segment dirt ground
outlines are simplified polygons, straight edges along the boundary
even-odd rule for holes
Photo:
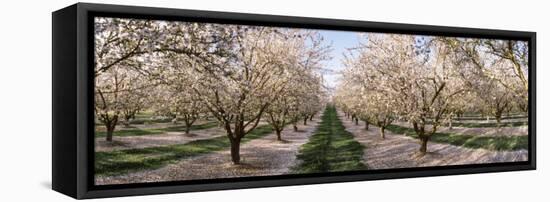
[[[349,119],[344,117],[342,113],[338,113],[347,130],[355,135],[355,139],[366,146],[364,153],[364,163],[366,163],[369,169],[379,169],[398,168],[415,167],[436,166],[453,165],[476,164],[503,162],[526,161],[528,156],[528,150],[510,151],[491,151],[483,149],[472,149],[455,146],[448,144],[444,144],[428,142],[428,153],[420,157],[418,154],[419,145],[418,140],[402,135],[393,134],[389,131],[386,131],[385,139],[380,138],[379,128],[371,126],[367,132],[363,123],[357,125]]]
[[[182,160],[178,163],[172,164],[156,170],[143,171],[117,176],[96,178],[96,184],[117,184],[151,182],[191,180],[196,179],[230,178],[252,176],[282,175],[289,172],[291,168],[299,163],[296,157],[299,151],[300,146],[306,143],[317,127],[320,122],[321,113],[315,117],[313,121],[308,122],[308,125],[298,125],[299,131],[294,133],[291,125],[287,126],[282,133],[282,137],[284,141],[277,141],[274,133],[268,135],[262,138],[256,139],[241,145],[241,165],[233,165],[231,162],[229,148],[225,150]]]

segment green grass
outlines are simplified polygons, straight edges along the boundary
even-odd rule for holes
[[[135,114],[135,118],[138,119],[148,119],[154,116],[154,112],[152,111],[140,111],[142,112],[137,112],[139,113]]]
[[[431,137],[430,141],[441,143],[445,143],[453,145],[458,146],[475,149],[480,148],[491,150],[495,150],[500,151],[504,150],[509,151],[513,150],[528,149],[528,136],[514,136],[496,137],[480,136],[466,135],[450,133],[436,133]],[[415,138],[419,138],[416,134],[413,129],[396,125],[391,125],[387,127],[387,130],[399,135],[403,134]]]
[[[315,173],[341,171],[360,170],[368,169],[362,162],[364,146],[353,139],[353,135],[346,131],[342,123],[338,118],[334,107],[327,107],[323,116],[322,121],[316,130],[315,134],[310,137],[309,142],[305,144],[300,148],[300,152],[297,158],[302,162],[291,170],[295,173]]]
[[[222,136],[204,140],[198,140],[183,144],[136,149],[114,151],[108,152],[95,152],[95,174],[98,176],[110,176],[123,174],[143,170],[156,169],[168,164],[175,163],[179,160],[202,154],[204,154],[230,148],[230,142],[226,136]],[[242,139],[242,143],[268,135],[273,131],[270,125],[263,125],[256,128],[248,134]]]
[[[114,131],[113,136],[117,137],[126,136],[135,136],[150,135],[161,134],[166,132],[170,132],[185,131],[185,126],[174,126],[170,127],[162,128],[142,129],[136,128],[128,129],[124,129],[116,131]],[[211,128],[217,126],[217,122],[206,122],[208,123],[199,124],[191,126],[191,130],[198,130]],[[105,137],[106,135],[106,131],[96,131],[95,133],[95,137]]]

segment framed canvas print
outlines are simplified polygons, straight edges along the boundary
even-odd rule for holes
[[[339,182],[444,175],[529,170],[536,169],[535,128],[535,80],[536,34],[532,32],[479,29],[249,14],[78,3],[53,13],[53,189],[75,198],[88,198]]]

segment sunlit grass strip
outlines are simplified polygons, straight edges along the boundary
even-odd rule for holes
[[[296,157],[302,162],[291,170],[295,173],[318,173],[340,171],[361,170],[368,169],[362,162],[364,146],[355,140],[352,134],[346,131],[342,123],[338,118],[334,107],[329,106],[322,117],[322,121],[316,130],[315,134],[310,137],[309,142],[303,145],[300,150],[300,154]]]
[[[128,136],[133,136],[152,135],[161,134],[166,132],[170,132],[185,131],[185,126],[174,126],[170,127],[162,128],[142,129],[136,128],[128,129],[124,129],[116,131],[114,131],[113,136],[117,137]],[[206,122],[208,123],[199,124],[191,126],[191,131],[194,130],[199,130],[211,128],[217,126],[217,122]],[[96,131],[95,133],[95,137],[104,137],[106,136],[106,132],[104,131]]]
[[[183,144],[136,149],[124,150],[105,152],[95,152],[95,174],[99,176],[110,176],[123,174],[137,171],[154,169],[159,168],[168,164],[175,163],[179,160],[216,151],[227,149],[230,147],[230,142],[226,136],[222,136],[204,140],[198,140]],[[267,125],[259,126],[248,134],[242,139],[241,144],[251,140],[263,137],[269,134],[273,131],[271,126]]]
[[[508,151],[519,150],[528,148],[528,136],[506,136],[500,137],[482,136],[466,135],[450,133],[436,133],[431,137],[430,141],[440,143],[444,143],[468,148],[472,148],[476,149],[481,148],[489,150],[504,151]],[[409,137],[418,138],[416,134],[413,129],[396,125],[391,125],[387,127],[387,130],[400,135],[404,134]]]

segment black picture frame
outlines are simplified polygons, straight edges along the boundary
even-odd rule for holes
[[[52,189],[77,199],[122,196],[172,193],[217,190],[280,186],[402,178],[497,172],[529,170],[536,170],[536,32],[529,32],[481,29],[359,21],[310,18],[191,10],[78,3],[52,13],[52,111]],[[527,40],[529,45],[529,109],[528,113],[529,135],[528,139],[529,149],[528,162],[495,163],[487,164],[394,169],[315,174],[308,174],[204,180],[116,185],[94,185],[93,171],[94,149],[93,76],[93,20],[95,16],[210,22],[253,25],[294,27],[335,30],[394,33],[468,37],[521,40]]]

